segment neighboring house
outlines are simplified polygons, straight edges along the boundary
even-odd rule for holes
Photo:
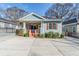
[[[65,33],[69,32],[67,33],[79,33],[79,20],[76,18],[72,18],[72,19],[65,21],[62,23],[63,27],[63,32]]]
[[[16,23],[13,22],[5,19],[4,18],[0,18],[0,33],[11,33],[15,32],[16,27]]]
[[[24,34],[26,31],[29,32],[29,36],[32,36],[32,33],[36,33],[36,34],[40,33],[43,34],[47,32],[58,32],[60,35],[62,32],[62,19],[47,19],[35,13],[31,13],[17,20],[19,22],[18,27],[20,29],[24,29]]]

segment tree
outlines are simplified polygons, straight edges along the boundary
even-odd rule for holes
[[[64,4],[60,3],[55,3],[57,4],[54,4],[46,11],[45,16],[51,17],[54,18],[52,17],[57,18],[58,18],[62,19],[70,10],[72,8],[73,4],[69,3],[62,3]]]
[[[10,7],[12,8],[7,8],[5,11],[6,18],[10,19],[8,20],[12,20],[16,21],[17,19],[22,17],[28,14],[27,12],[23,10],[16,7]]]

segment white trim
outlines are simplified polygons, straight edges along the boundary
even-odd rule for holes
[[[45,18],[33,12],[31,13],[34,14],[38,16],[43,19],[45,19]]]
[[[17,19],[19,21],[20,20],[33,14],[36,15],[45,20],[46,19],[41,16],[33,12],[21,18]]]
[[[76,25],[78,23],[73,23],[64,25],[63,26],[73,25]]]

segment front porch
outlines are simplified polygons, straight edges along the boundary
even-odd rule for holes
[[[33,22],[29,21],[31,22],[20,22],[19,25],[20,29],[23,29],[23,33],[26,34],[27,33],[29,37],[37,37],[38,35],[39,34],[40,34],[41,22],[35,22],[37,21]]]
[[[19,19],[18,20],[19,29],[23,29],[23,33],[26,34],[24,33],[28,33],[29,38],[30,37],[34,37],[41,33],[42,33],[42,28],[43,30],[42,25],[42,21],[45,19],[39,15],[35,14],[37,13],[32,13],[30,14],[29,14]]]

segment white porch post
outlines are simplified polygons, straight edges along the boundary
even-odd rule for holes
[[[23,32],[26,33],[26,22],[23,22]]]

